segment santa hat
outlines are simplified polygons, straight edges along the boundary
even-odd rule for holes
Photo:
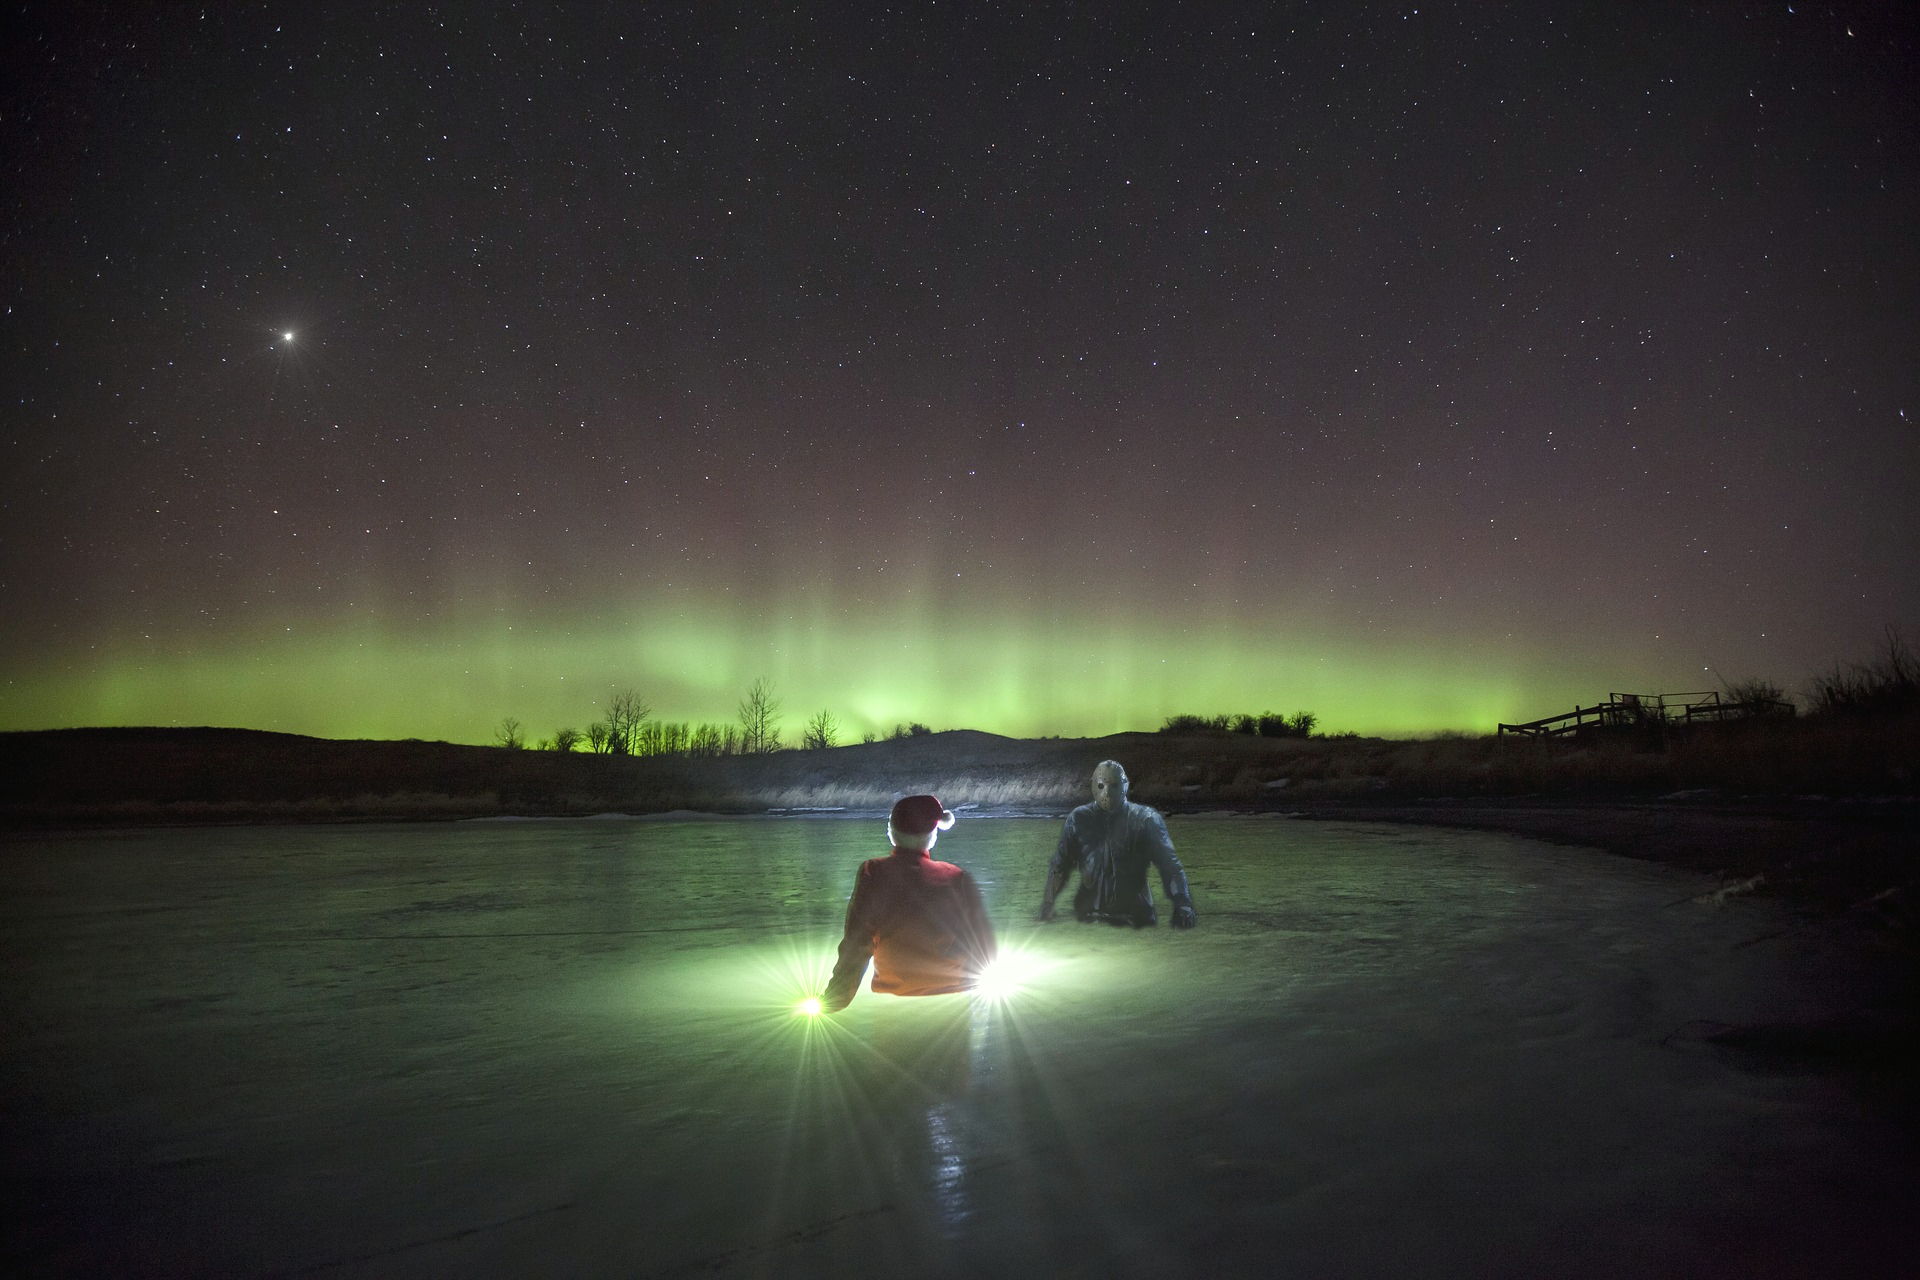
[[[896,847],[924,849],[933,844],[934,832],[951,829],[955,821],[955,814],[945,809],[934,795],[923,794],[903,797],[894,803],[889,820],[889,828]]]

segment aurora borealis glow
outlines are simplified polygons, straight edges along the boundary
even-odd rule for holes
[[[597,718],[612,688],[633,688],[670,720],[728,720],[747,682],[765,675],[784,699],[787,737],[824,705],[852,738],[905,720],[1023,735],[1152,728],[1174,711],[1315,710],[1329,730],[1483,729],[1621,690],[1683,690],[1760,674],[1790,684],[1920,618],[1920,413],[1915,16],[1900,6],[1659,8],[1230,6],[1032,11],[592,7],[537,14],[272,5],[249,11],[28,10],[6,54],[6,428],[0,460],[0,728],[200,722],[348,736],[484,739],[509,714],[537,737]]]

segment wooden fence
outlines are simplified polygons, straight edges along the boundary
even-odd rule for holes
[[[1692,693],[1662,694],[1610,693],[1607,701],[1586,707],[1576,705],[1571,711],[1519,724],[1499,723],[1497,733],[1501,736],[1553,737],[1601,727],[1678,728],[1764,714],[1793,714],[1792,704],[1778,701],[1728,702],[1716,691]]]

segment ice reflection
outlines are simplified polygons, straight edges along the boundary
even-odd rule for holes
[[[1036,944],[1031,936],[1003,939],[1003,965],[993,981],[972,994],[907,999],[863,991],[845,1012],[809,1017],[800,993],[818,987],[830,958],[791,947],[761,948],[750,956],[730,955],[697,977],[689,972],[677,988],[719,1002],[746,986],[770,993],[750,1002],[776,1017],[767,1020],[794,1054],[795,1090],[771,1213],[778,1219],[791,1195],[805,1199],[820,1164],[800,1155],[812,1140],[802,1134],[833,1132],[833,1141],[870,1179],[877,1199],[906,1194],[923,1226],[955,1241],[981,1224],[979,1167],[997,1151],[991,1103],[977,1091],[995,1071],[994,1057],[1011,1048],[1017,1011],[1047,1008],[1067,983],[1071,962]]]
[[[938,1103],[926,1111],[926,1128],[933,1199],[942,1227],[952,1232],[972,1216],[965,1185],[965,1169],[959,1141],[952,1120],[952,1103]]]
[[[865,1114],[862,1126],[883,1144],[874,1154],[900,1186],[923,1204],[927,1222],[948,1238],[956,1238],[977,1216],[971,1172],[979,1157],[977,1130],[979,1122],[971,1096],[976,1080],[991,1069],[988,1058],[995,1041],[995,1019],[1002,1015],[991,1002],[966,996],[946,996],[907,1000],[866,995],[872,1019],[864,1037],[866,1053],[851,1043],[841,1060],[849,1071],[847,1096]]]
[[[933,1163],[936,1208],[943,1227],[951,1235],[975,1214],[966,1183],[967,1156],[965,1135],[973,1118],[957,1100],[936,1104],[927,1111],[927,1128]],[[969,1001],[969,1024],[967,1040],[968,1070],[965,1077],[968,1084],[991,1069],[988,1060],[996,1018],[1002,1015],[992,1000],[975,997]]]

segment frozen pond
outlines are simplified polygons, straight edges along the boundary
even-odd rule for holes
[[[1818,1021],[1837,1006],[1849,974],[1784,928],[1774,906],[1688,902],[1712,885],[1662,867],[1486,833],[1264,819],[1172,818],[1202,922],[1192,934],[1031,922],[1058,821],[964,816],[936,852],[976,873],[1003,938],[1031,964],[1027,988],[1006,999],[859,997],[837,1018],[798,1018],[792,1006],[826,974],[857,861],[885,852],[881,820],[616,820],[10,836],[1,843],[7,1266],[13,1274],[394,1276],[1031,1275],[1593,1276],[1905,1274],[1916,1241],[1911,1146],[1857,1079],[1709,1042],[1724,1027]]]

